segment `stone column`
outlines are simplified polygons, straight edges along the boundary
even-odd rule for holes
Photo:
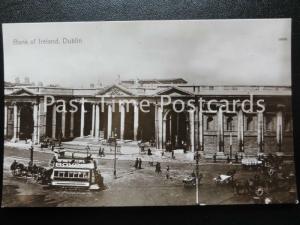
[[[65,138],[65,124],[66,116],[66,112],[62,111],[64,112],[61,112],[61,126],[62,134],[62,138]]]
[[[159,140],[158,125],[158,108],[157,104],[154,104],[155,110],[155,139],[156,147],[158,150],[159,146]]]
[[[194,107],[196,108],[194,112],[194,148],[197,152],[198,151],[200,150],[199,141],[199,108],[198,106]]]
[[[52,110],[52,138],[56,139],[54,138],[56,138],[56,105],[54,102]]]
[[[166,138],[166,119],[163,119],[162,132],[162,148],[165,149],[166,147],[166,141],[167,143]]]
[[[258,120],[257,133],[257,137],[258,149],[258,153],[264,152],[263,151],[263,142],[264,134],[263,123],[264,125],[263,118],[263,114],[262,112],[258,112],[257,115]]]
[[[18,129],[18,108],[17,103],[13,103],[13,117],[14,115],[13,124],[13,139],[11,140],[16,141],[18,140],[18,133],[17,135]]]
[[[107,128],[107,138],[111,137],[112,123],[112,105],[110,104],[108,104],[108,113]]]
[[[282,150],[283,131],[283,114],[282,110],[284,106],[283,105],[279,105],[277,106],[278,110],[276,114],[276,139],[278,147],[278,152],[281,152]]]
[[[138,132],[139,122],[139,107],[137,103],[135,104],[134,105],[134,140],[137,141]]]
[[[4,137],[8,136],[7,135],[7,104],[5,101],[4,108]]]
[[[99,138],[99,125],[100,117],[99,108],[99,104],[96,104],[95,107],[96,107],[95,110],[96,115],[95,116],[95,137],[98,138]]]
[[[243,148],[244,131],[244,122],[243,113],[242,109],[239,109],[238,113],[237,117],[238,115],[238,131],[237,135],[239,147],[239,151],[242,152],[243,152],[244,149]]]
[[[172,133],[173,135],[172,128],[172,115],[170,112],[169,125],[169,129],[168,127],[169,131],[169,136],[171,143],[172,141]]]
[[[194,110],[188,110],[189,116],[189,127],[190,143],[190,149],[193,153],[195,149],[194,133],[195,129],[194,128]]]
[[[224,137],[223,120],[223,113],[222,108],[223,107],[219,106],[217,114],[218,128],[217,134],[218,144],[218,152],[224,152]]]
[[[203,134],[203,113],[201,107],[199,110],[198,121],[199,119],[199,137],[200,151],[203,151],[204,149],[204,145],[203,141],[204,143],[203,139],[204,141]]]
[[[40,140],[40,137],[45,137],[46,135],[46,116],[47,112],[45,108],[44,107],[44,103],[41,99],[39,104],[38,111],[38,140]]]
[[[74,136],[74,113],[76,112],[70,112],[70,137],[73,138]]]
[[[94,137],[95,135],[95,105],[93,102],[92,107],[92,121],[91,132],[91,136]]]
[[[120,121],[120,139],[123,140],[124,140],[124,136],[125,120],[125,108],[124,104],[120,104],[120,112],[121,116]]]
[[[81,105],[81,120],[80,133],[80,137],[84,137],[84,128],[85,118],[84,120],[85,116],[85,111],[84,102],[84,98],[82,98]]]
[[[21,114],[20,116],[21,110],[22,109],[18,109],[17,118],[17,142],[19,140],[20,136],[20,118]]]
[[[158,106],[158,117],[157,115],[158,119],[158,145],[159,149],[163,148],[162,144],[163,130],[163,114],[161,106]]]
[[[37,103],[33,103],[33,124],[34,122],[33,131],[33,144],[38,144],[38,105]]]

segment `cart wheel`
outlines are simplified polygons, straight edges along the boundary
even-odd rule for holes
[[[263,187],[262,186],[258,186],[255,191],[255,194],[259,197],[263,196],[264,192],[265,192]]]

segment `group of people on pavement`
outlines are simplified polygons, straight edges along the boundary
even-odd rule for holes
[[[98,153],[100,157],[104,157],[105,156],[105,152],[103,147],[102,149],[100,145],[99,152]]]
[[[243,155],[240,155],[240,158],[239,156],[237,152],[236,152],[234,156],[234,162],[236,163],[240,162],[238,161],[243,159]],[[212,158],[214,163],[217,161],[217,155],[218,154],[214,153]],[[232,160],[229,155],[228,155],[226,159],[227,161],[227,163],[231,163],[232,161]]]
[[[157,162],[155,167],[155,171],[157,174],[161,174],[162,170],[161,172],[161,166],[160,162]],[[169,179],[170,179],[170,169],[169,165],[167,165],[166,170],[166,178]]]
[[[135,163],[134,165],[135,169],[142,169],[142,162],[141,158],[136,158]]]

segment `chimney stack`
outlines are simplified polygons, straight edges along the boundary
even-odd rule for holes
[[[28,76],[27,75],[24,79],[24,83],[26,84],[30,84],[30,80]]]
[[[15,78],[15,83],[18,84],[20,84],[20,78],[18,77]]]

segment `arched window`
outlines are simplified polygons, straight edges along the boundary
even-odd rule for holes
[[[292,129],[291,128],[292,120],[291,122],[291,117],[287,115],[286,115],[284,119],[284,130],[287,131],[291,131]]]
[[[272,131],[273,129],[273,117],[271,116],[266,116],[266,130],[268,131]]]
[[[213,130],[213,117],[211,116],[210,115],[207,119],[207,125],[206,126],[207,130]]]
[[[233,130],[233,118],[230,116],[229,116],[226,121],[226,130],[231,131]]]
[[[247,116],[246,123],[246,130],[249,131],[253,130],[253,117],[251,116]]]

